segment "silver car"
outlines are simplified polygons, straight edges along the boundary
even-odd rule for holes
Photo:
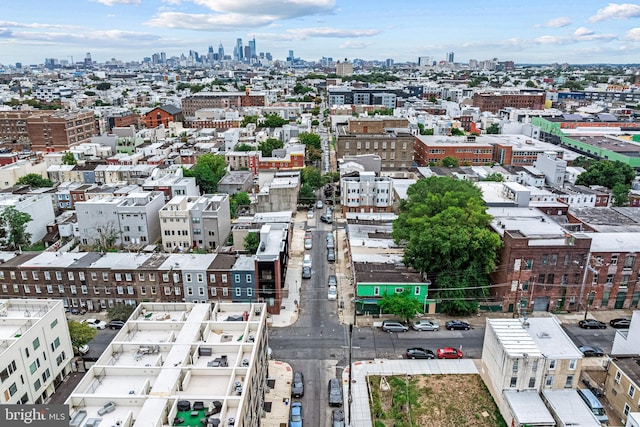
[[[440,327],[440,325],[436,322],[424,319],[413,322],[412,327],[414,330],[419,331],[438,331]]]

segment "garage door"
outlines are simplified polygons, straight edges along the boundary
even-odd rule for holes
[[[533,311],[547,311],[549,305],[550,299],[550,297],[545,296],[543,297],[536,297],[534,303]]]

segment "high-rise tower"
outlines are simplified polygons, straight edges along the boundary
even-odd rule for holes
[[[218,55],[220,60],[223,60],[224,58],[224,49],[222,43],[220,42],[218,49]]]
[[[243,58],[243,47],[242,40],[241,38],[237,38],[236,45],[234,52],[235,56],[234,54],[236,60],[241,61]]]
[[[253,37],[253,39],[249,41],[250,58],[255,58],[257,57],[256,48],[256,44],[255,37]]]

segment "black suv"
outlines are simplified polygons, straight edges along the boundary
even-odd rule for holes
[[[117,329],[121,329],[124,327],[125,323],[124,321],[117,320],[113,320],[109,322],[108,327],[113,330]]]

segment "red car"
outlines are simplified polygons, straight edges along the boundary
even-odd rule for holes
[[[463,357],[463,354],[461,350],[449,347],[445,348],[441,348],[437,350],[437,358],[440,359],[459,359]]]

